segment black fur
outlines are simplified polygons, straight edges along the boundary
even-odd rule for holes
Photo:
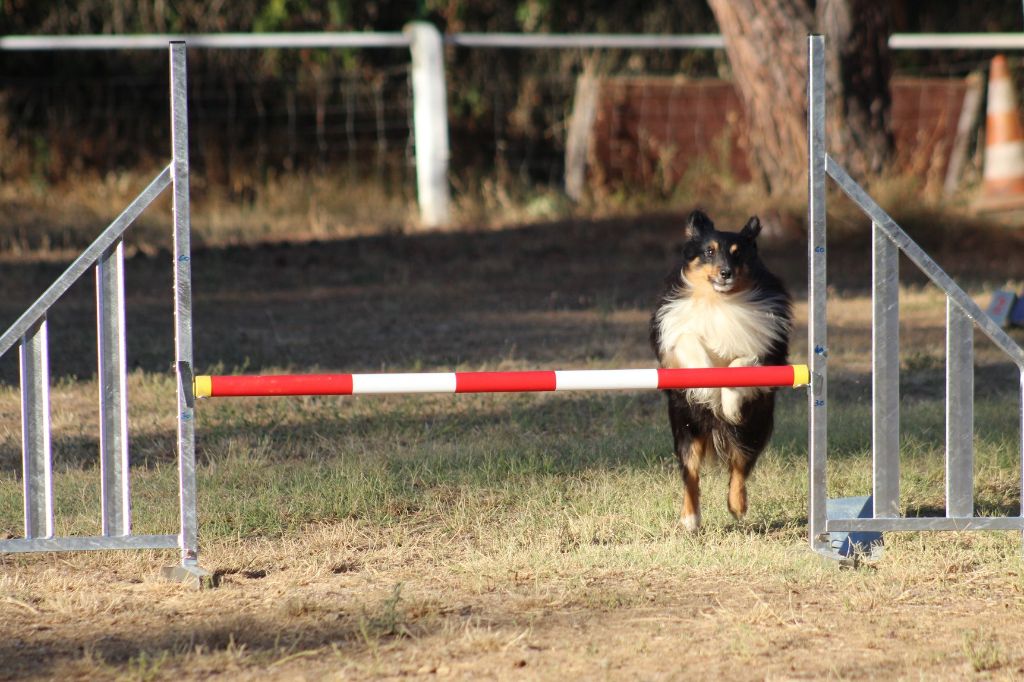
[[[681,253],[682,259],[667,278],[665,290],[651,320],[651,345],[663,366],[679,366],[662,346],[659,311],[674,301],[694,295],[693,281],[703,275],[708,283],[700,294],[713,302],[715,296],[731,296],[737,291],[750,290],[749,298],[771,311],[764,317],[770,321],[774,315],[785,322],[783,337],[763,344],[763,350],[757,354],[757,365],[782,365],[788,363],[788,335],[792,322],[791,299],[782,282],[765,267],[758,254],[756,239],[762,226],[755,216],[738,233],[717,231],[708,216],[697,210],[689,216]],[[716,454],[728,464],[742,489],[742,502],[735,510],[731,492],[729,500],[730,510],[739,518],[746,510],[745,481],[771,437],[774,424],[775,389],[770,389],[750,397],[740,408],[740,418],[733,423],[723,418],[721,413],[704,405],[687,400],[688,390],[665,390],[676,457],[679,462],[684,484],[684,500],[689,490],[697,490],[695,522],[699,523],[699,478],[693,473],[699,471],[700,461],[694,461],[694,440],[705,443],[706,455]],[[683,272],[690,274],[690,284],[683,277]]]

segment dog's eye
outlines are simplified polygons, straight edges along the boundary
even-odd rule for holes
[[[706,248],[704,252],[704,256],[708,258],[712,258],[714,256],[715,252],[714,248],[709,247],[707,248]]]

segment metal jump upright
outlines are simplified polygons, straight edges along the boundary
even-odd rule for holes
[[[825,106],[825,53],[823,36],[813,35],[808,38],[809,76],[808,82],[809,290],[808,344],[811,385],[809,392],[809,540],[813,550],[831,556],[828,532],[956,530],[1024,530],[1024,479],[1022,483],[1022,512],[1016,517],[975,517],[973,493],[973,402],[974,394],[973,337],[975,325],[1016,364],[1020,372],[1020,410],[1022,480],[1024,476],[1024,351],[931,259],[827,152]],[[873,293],[872,348],[872,386],[873,518],[828,520],[826,511],[827,393],[828,346],[826,316],[826,259],[827,255],[826,175],[872,220]],[[899,341],[898,256],[900,251],[946,294],[946,517],[899,517]]]
[[[185,42],[172,42],[169,47],[172,148],[172,161],[28,309],[0,338],[0,356],[18,344],[20,358],[25,537],[0,541],[0,553],[23,552],[179,548],[181,564],[164,569],[164,576],[205,585],[211,575],[198,566],[194,430],[192,391],[192,338],[190,263],[190,224],[186,61]],[[127,402],[123,235],[137,217],[169,186],[173,194],[174,319],[178,406],[177,413],[180,531],[178,535],[132,535]],[[55,536],[49,392],[49,358],[46,317],[57,300],[93,265],[96,273],[99,401],[99,454],[101,474],[101,536]]]

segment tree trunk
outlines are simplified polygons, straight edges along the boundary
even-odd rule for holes
[[[756,179],[771,193],[777,195],[806,190],[806,35],[813,30],[814,17],[806,0],[708,0],[724,39],[735,82],[745,110],[752,170]]]
[[[889,119],[891,100],[889,85],[891,70],[888,52],[889,23],[886,5],[875,0],[819,0],[817,22],[809,0],[708,0],[723,36],[736,85],[745,109],[749,134],[751,165],[755,177],[773,196],[806,192],[806,107],[807,57],[806,36],[817,28],[826,35],[829,126],[829,151],[858,180],[881,173],[892,156],[892,138]]]
[[[589,57],[584,60],[584,69],[577,79],[571,115],[568,127],[564,155],[565,163],[564,182],[566,195],[574,202],[580,202],[583,198],[585,188],[586,170],[591,147],[591,138],[597,111],[600,92],[600,81],[597,75],[597,59]]]
[[[888,12],[884,4],[873,0],[822,0],[817,7],[818,28],[826,37],[827,87],[827,109],[829,116],[829,153],[840,162],[854,178],[865,179],[883,172],[891,159],[893,148],[890,120],[891,102],[890,80],[891,72],[888,43],[890,28]]]

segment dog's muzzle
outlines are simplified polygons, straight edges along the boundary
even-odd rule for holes
[[[712,278],[711,280],[712,288],[719,293],[728,293],[735,287],[735,279],[731,277],[727,278]]]

